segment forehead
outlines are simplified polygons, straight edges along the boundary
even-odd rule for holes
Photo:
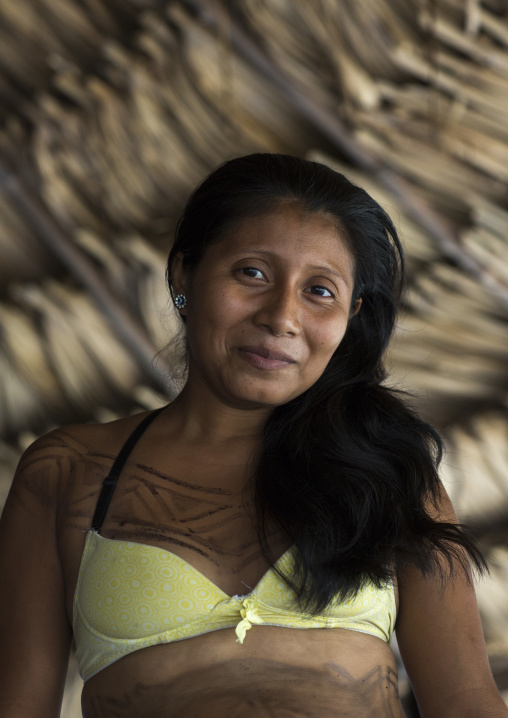
[[[225,233],[219,241],[211,246],[206,253],[209,259],[238,254],[251,251],[256,252],[272,252],[277,256],[300,260],[311,259],[315,262],[320,258],[324,261],[345,265],[352,273],[354,264],[354,259],[344,232],[335,218],[324,212],[311,212],[299,206],[290,205],[281,207],[266,213],[241,220]]]

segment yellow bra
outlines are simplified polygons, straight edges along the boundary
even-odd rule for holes
[[[255,624],[295,628],[341,628],[368,633],[389,643],[394,627],[396,614],[395,593],[391,583],[380,589],[369,583],[352,600],[333,602],[322,615],[315,616],[301,612],[296,605],[294,593],[271,567],[248,595],[230,597],[186,561],[166,549],[140,543],[102,537],[99,532],[121,469],[134,444],[153,418],[153,414],[143,421],[124,446],[104,483],[92,524],[87,534],[79,571],[73,606],[73,628],[80,674],[85,681],[114,662],[135,651],[151,646],[173,642],[224,628],[235,628],[238,642],[243,643],[247,631]],[[290,548],[275,564],[287,575],[291,574],[295,550]]]
[[[252,591],[244,596],[229,596],[184,560],[167,550],[144,544],[105,538],[90,530],[87,535],[74,600],[73,626],[80,673],[85,681],[120,658],[145,647],[177,641],[224,628],[235,627],[238,642],[243,643],[246,632],[254,624],[259,624],[295,628],[341,628],[368,633],[390,642],[396,615],[394,590],[391,584],[380,590],[371,584],[364,587],[354,599],[332,604],[322,616],[307,615],[295,609],[294,594],[281,578],[270,568]],[[276,563],[285,572],[291,570],[292,552],[290,548]]]

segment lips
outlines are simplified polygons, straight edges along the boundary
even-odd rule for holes
[[[239,351],[253,355],[256,355],[268,360],[282,362],[291,364],[296,363],[295,359],[289,355],[279,351],[272,350],[264,346],[244,346],[239,348]]]
[[[274,350],[262,345],[244,346],[238,348],[239,355],[249,364],[257,370],[264,372],[270,372],[279,370],[283,370],[297,363],[295,359],[288,354],[283,352]]]

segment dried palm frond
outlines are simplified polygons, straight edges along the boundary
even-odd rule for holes
[[[447,433],[447,453],[442,466],[443,479],[459,517],[476,525],[483,519],[490,518],[498,512],[508,512],[508,411],[503,413],[493,412],[473,416],[465,423],[450,427]],[[506,538],[508,544],[508,525]]]
[[[100,0],[26,0],[22,3],[11,0],[3,0],[0,4],[0,119],[5,112],[16,112],[26,117],[30,116],[30,104],[36,93],[46,90],[55,71],[71,71],[74,66],[89,69],[94,67],[100,54],[100,47],[106,39],[112,37],[128,39],[136,27],[137,15],[131,4],[114,0],[107,2]]]
[[[28,427],[35,428],[58,421],[64,422],[74,416],[85,415],[97,404],[108,400],[115,404],[133,388],[140,374],[137,365],[109,329],[104,318],[87,296],[53,281],[42,286],[26,285],[18,287],[16,291],[17,307],[6,305],[0,306],[2,324],[0,361],[4,363],[2,376],[7,378],[1,385],[0,398],[1,433],[12,433]]]
[[[447,433],[447,452],[441,467],[441,474],[446,488],[452,500],[460,521],[472,526],[489,560],[490,576],[477,583],[476,589],[489,651],[494,654],[504,654],[508,653],[508,603],[506,599],[506,589],[508,578],[508,410],[501,412],[489,412],[472,417],[464,423],[451,427]]]

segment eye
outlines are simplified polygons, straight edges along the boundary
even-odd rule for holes
[[[250,278],[259,279],[265,279],[264,275],[261,270],[254,267],[244,267],[239,270],[243,275]]]
[[[314,294],[320,297],[331,298],[335,298],[334,294],[327,288],[323,286],[317,285],[313,285],[304,291]]]

